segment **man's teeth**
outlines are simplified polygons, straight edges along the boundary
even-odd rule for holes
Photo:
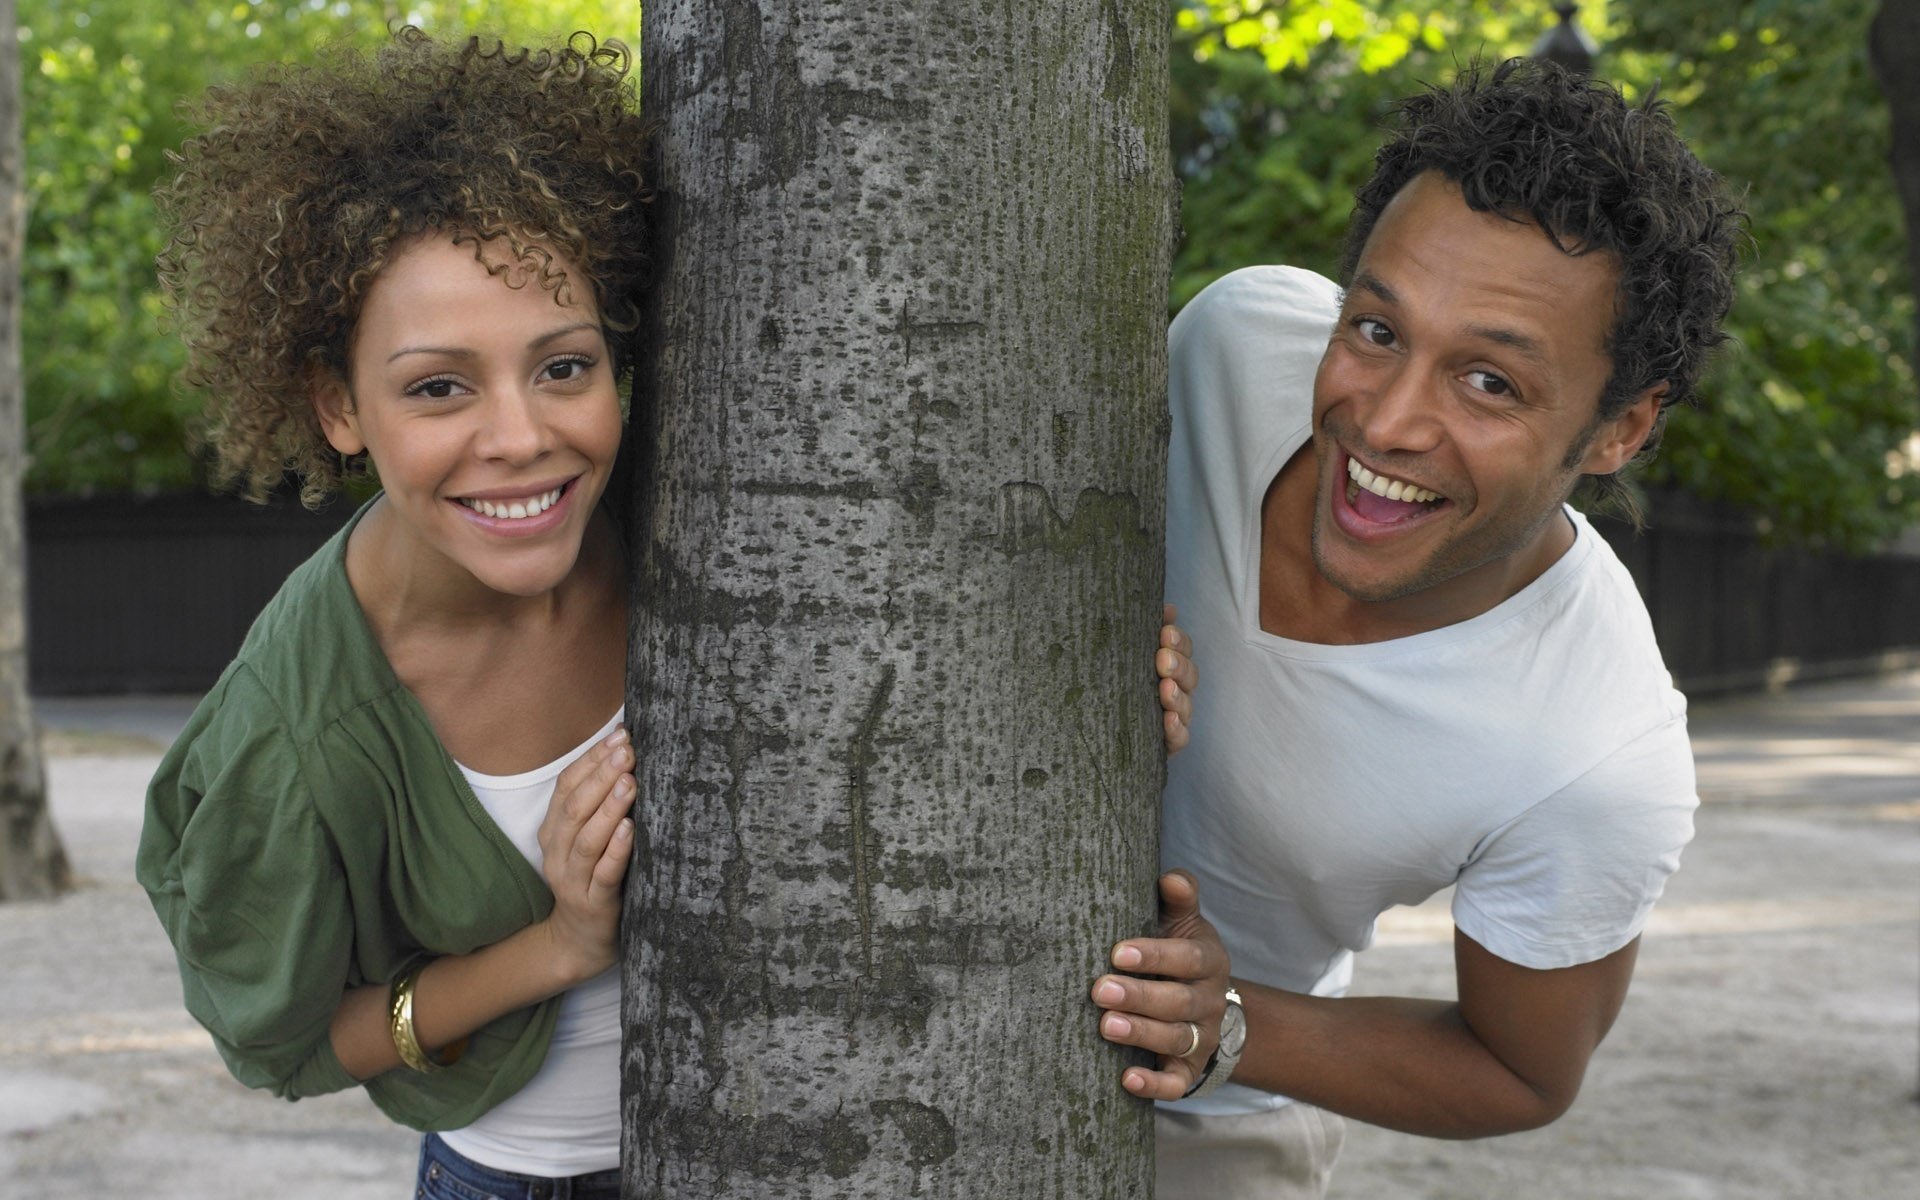
[[[1348,463],[1348,472],[1351,479],[1361,487],[1378,495],[1392,500],[1419,503],[1428,503],[1440,499],[1439,494],[1412,484],[1375,474],[1350,456]]]
[[[565,488],[558,488],[524,501],[497,502],[481,499],[460,499],[461,503],[485,516],[504,519],[522,519],[539,515],[556,503]]]

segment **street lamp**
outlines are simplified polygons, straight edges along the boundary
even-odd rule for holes
[[[1586,75],[1591,72],[1598,47],[1597,43],[1576,24],[1575,15],[1579,4],[1571,2],[1563,2],[1555,5],[1555,10],[1560,19],[1556,26],[1537,40],[1530,51],[1530,56],[1551,61],[1578,75]]]

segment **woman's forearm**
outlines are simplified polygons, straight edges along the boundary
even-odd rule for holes
[[[430,1055],[502,1016],[537,1003],[585,981],[595,973],[561,953],[544,921],[470,954],[435,959],[422,970],[414,986],[413,1013],[415,1036]],[[362,1081],[402,1065],[391,1031],[388,986],[380,983],[346,991],[328,1029],[335,1054],[346,1072]]]

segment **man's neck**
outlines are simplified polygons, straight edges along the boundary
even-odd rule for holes
[[[1313,445],[1310,440],[1293,455],[1271,484],[1262,502],[1259,613],[1262,631],[1292,640],[1327,645],[1369,644],[1413,636],[1477,617],[1520,591],[1561,558],[1574,542],[1573,525],[1562,515],[1555,515],[1540,537],[1524,551],[1409,595],[1379,602],[1357,598],[1333,583],[1318,568],[1311,545],[1319,482]]]

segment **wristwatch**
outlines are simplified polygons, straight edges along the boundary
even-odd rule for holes
[[[1229,987],[1225,994],[1226,1005],[1221,1021],[1218,1044],[1193,1086],[1181,1098],[1195,1098],[1207,1095],[1229,1079],[1242,1055],[1246,1038],[1246,1023],[1242,1000],[1236,989]]]

